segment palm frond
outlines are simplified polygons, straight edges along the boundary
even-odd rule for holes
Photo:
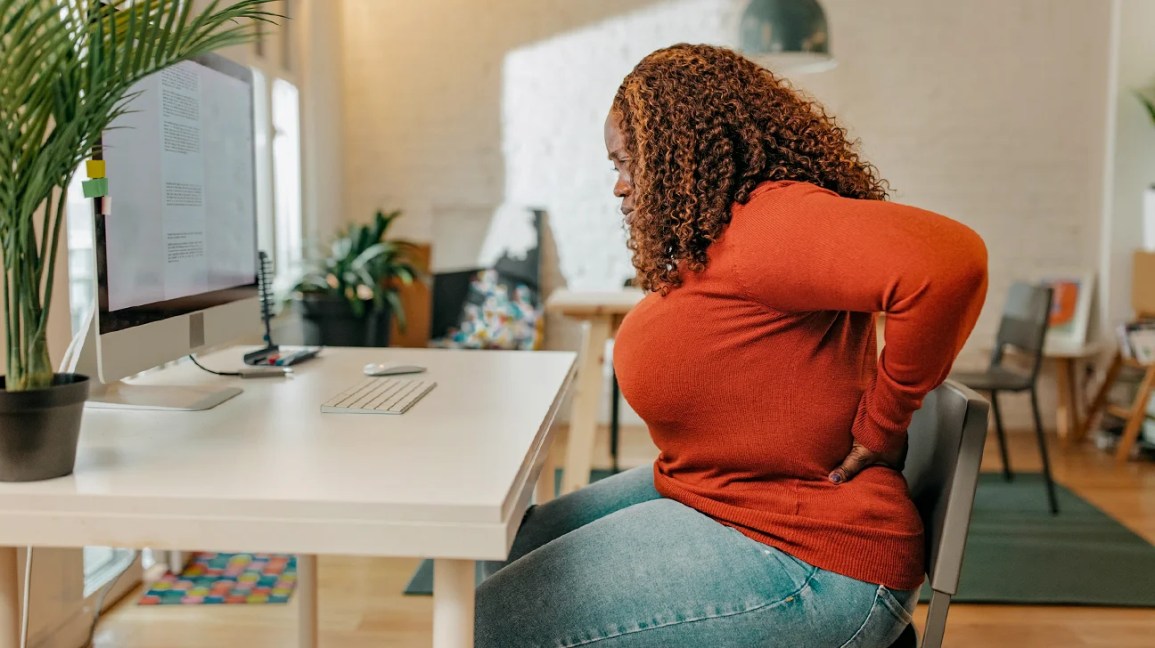
[[[44,387],[52,378],[44,335],[52,295],[51,278],[63,216],[64,192],[81,162],[97,147],[100,137],[114,119],[125,113],[133,86],[152,73],[219,48],[248,41],[256,35],[256,25],[279,17],[265,10],[271,0],[214,0],[204,11],[194,12],[189,0],[0,0],[0,208],[0,252],[4,267],[3,298],[7,327],[8,389]],[[35,227],[34,215],[42,206],[46,211],[40,227]]]
[[[1142,91],[1134,91],[1135,96],[1139,99],[1147,111],[1149,116],[1155,125],[1155,91],[1148,91],[1152,94],[1145,93]]]

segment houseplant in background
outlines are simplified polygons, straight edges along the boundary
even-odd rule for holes
[[[291,288],[301,315],[306,345],[345,346],[389,346],[391,317],[396,317],[400,328],[404,328],[405,316],[398,292],[400,287],[417,280],[419,273],[415,264],[415,246],[407,241],[386,239],[390,225],[401,215],[400,211],[384,212],[379,210],[369,224],[351,224],[332,241],[327,255],[309,262],[305,271]]]
[[[26,481],[68,475],[73,468],[88,379],[83,375],[54,373],[48,349],[47,326],[53,295],[53,277],[64,220],[67,188],[80,164],[94,152],[101,134],[114,119],[125,112],[131,87],[142,78],[169,66],[225,46],[242,43],[255,36],[257,23],[275,17],[262,9],[269,0],[241,0],[211,3],[204,11],[194,12],[190,1],[167,0],[0,0],[0,158],[5,170],[0,176],[0,250],[5,274],[0,286],[5,328],[6,374],[0,378],[0,481]]]
[[[1153,123],[1155,123],[1155,87],[1148,88],[1134,91],[1135,94],[1147,111]]]

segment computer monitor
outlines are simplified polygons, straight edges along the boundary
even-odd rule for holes
[[[145,79],[135,89],[127,111],[103,134],[101,152],[109,185],[107,197],[94,199],[97,303],[81,356],[88,356],[87,370],[97,375],[90,404],[171,409],[207,409],[239,393],[240,389],[142,389],[118,381],[205,348],[225,344],[261,331],[257,277],[257,232],[252,75],[249,69],[213,54],[170,67]]]

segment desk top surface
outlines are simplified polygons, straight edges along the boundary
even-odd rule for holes
[[[550,294],[546,305],[548,310],[567,315],[579,316],[600,315],[622,315],[628,313],[646,295],[642,290],[631,288],[619,290],[597,291],[575,291],[567,289],[559,289]]]
[[[1102,352],[1103,346],[1095,341],[1082,344],[1046,344],[1044,348],[1044,355],[1049,358],[1070,359],[1079,359],[1088,358],[1097,355]]]
[[[0,516],[6,512],[167,515],[256,515],[295,518],[418,522],[499,522],[508,513],[514,488],[524,477],[549,434],[549,426],[573,371],[572,353],[329,348],[317,358],[297,366],[291,378],[244,379],[215,377],[185,363],[134,381],[143,384],[240,386],[245,392],[210,410],[195,412],[86,409],[75,473],[68,477],[35,483],[0,483]],[[362,366],[371,361],[426,366],[429,370],[420,377],[438,382],[437,387],[403,415],[321,414],[321,402],[363,379]],[[242,349],[234,349],[203,356],[202,363],[219,371],[240,366]]]

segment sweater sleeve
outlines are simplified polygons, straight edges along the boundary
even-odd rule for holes
[[[983,304],[987,286],[987,251],[981,238],[966,226],[940,215],[912,207],[887,202],[844,198],[811,185],[798,185],[755,195],[749,204],[736,208],[730,230],[737,226],[735,273],[748,297],[777,312],[849,311],[886,313],[886,343],[873,380],[860,401],[852,432],[856,441],[877,453],[892,450],[903,443],[909,423],[927,393],[945,380],[953,362],[973,328]]]

